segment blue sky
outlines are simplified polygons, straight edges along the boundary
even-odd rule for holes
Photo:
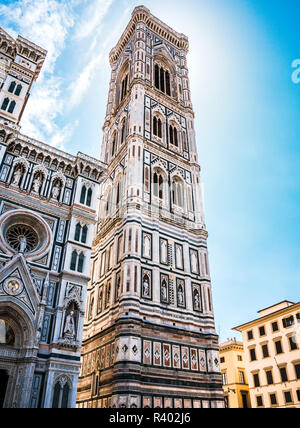
[[[230,328],[254,318],[258,310],[285,299],[299,301],[300,256],[299,223],[300,193],[300,126],[299,122],[300,100],[300,85],[292,82],[292,62],[300,57],[300,37],[299,26],[300,4],[298,0],[184,0],[145,1],[119,0],[0,0],[0,25],[13,36],[20,34],[48,50],[48,56],[42,74],[33,89],[22,123],[24,133],[72,153],[82,151],[95,157],[99,157],[110,75],[108,55],[127,25],[134,7],[143,3],[155,15],[179,32],[186,34],[190,41],[189,66],[200,162],[204,189],[206,221],[209,234],[209,247],[217,330],[222,340],[239,335]]]

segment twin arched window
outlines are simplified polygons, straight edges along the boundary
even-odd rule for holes
[[[86,225],[82,227],[80,223],[79,222],[76,226],[75,233],[75,238],[74,236],[75,241],[77,241],[86,244],[87,240],[88,227]]]
[[[93,193],[91,188],[90,188],[87,190],[86,186],[83,186],[82,188],[80,200],[80,203],[89,207],[91,207],[92,199],[92,193]]]
[[[16,82],[11,82],[11,83],[8,90],[9,93],[13,93],[17,96],[19,96],[21,92],[22,88],[22,85],[21,84],[17,85]]]
[[[164,181],[163,176],[159,171],[155,171],[153,175],[153,195],[158,198],[162,200],[163,200],[164,196]]]
[[[69,406],[69,398],[70,388],[67,382],[63,387],[59,381],[55,384],[54,391],[53,400],[52,404],[52,408],[68,408]]]
[[[8,113],[13,114],[14,108],[15,110],[16,102],[13,100],[10,102],[9,98],[5,98],[2,104],[1,109],[4,111],[8,111]],[[8,110],[7,109],[8,107]]]
[[[178,132],[176,127],[171,125],[169,127],[169,140],[170,144],[171,144],[178,148],[179,146]]]
[[[172,181],[172,201],[175,206],[182,208],[184,208],[184,200],[183,183],[179,178],[175,177]]]
[[[84,264],[84,260],[85,258],[83,253],[78,254],[76,250],[74,250],[72,254],[71,261],[70,270],[72,271],[76,271],[80,273],[83,273]]]
[[[155,87],[161,91],[162,92],[170,96],[172,96],[171,95],[170,72],[157,64],[155,66]]]
[[[162,138],[162,120],[156,116],[154,116],[153,121],[153,134],[158,137],[161,138]]]

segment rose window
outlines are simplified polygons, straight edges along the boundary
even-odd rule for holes
[[[8,243],[14,250],[18,251],[26,252],[30,252],[34,251],[37,247],[39,243],[39,239],[37,234],[33,228],[28,225],[20,224],[13,224],[6,232],[6,239]]]

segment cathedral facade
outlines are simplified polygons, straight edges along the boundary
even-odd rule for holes
[[[111,77],[103,136],[101,159],[108,167],[105,178],[100,186],[100,210],[91,258],[91,279],[88,290],[81,368],[78,387],[77,407],[82,408],[223,408],[223,397],[218,348],[218,338],[215,329],[207,246],[208,235],[204,218],[193,112],[187,64],[188,40],[183,34],[179,34],[155,17],[144,7],[137,7],[133,12],[131,20],[116,46],[110,53]]]
[[[47,52],[20,36],[15,41],[0,27],[0,408],[62,408],[75,407],[80,364],[81,346],[92,243],[97,216],[99,186],[105,171],[104,165],[99,161],[80,153],[74,156],[56,149],[22,134],[19,124],[33,83],[38,76]]]

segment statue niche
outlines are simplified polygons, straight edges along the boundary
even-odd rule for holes
[[[64,327],[63,332],[63,336],[64,338],[75,342],[77,334],[78,314],[78,309],[77,305],[73,302],[69,306],[66,312]]]

